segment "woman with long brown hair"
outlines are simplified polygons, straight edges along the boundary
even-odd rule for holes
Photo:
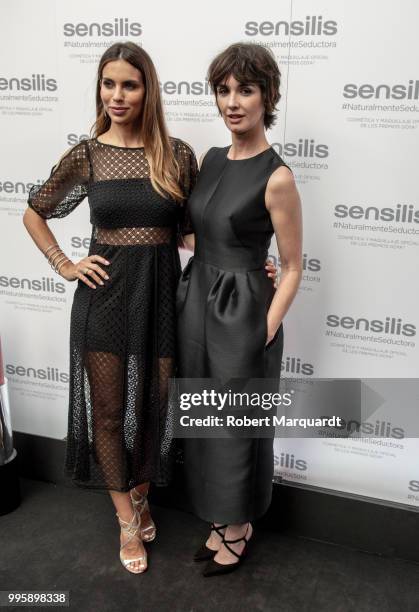
[[[156,71],[148,54],[134,43],[116,43],[105,52],[99,63],[96,96],[97,119],[90,139],[84,140],[65,153],[42,186],[33,186],[23,221],[32,238],[56,272],[69,281],[78,280],[72,308],[70,340],[70,396],[66,464],[66,473],[80,486],[109,490],[121,527],[121,562],[131,573],[141,573],[148,567],[143,542],[154,539],[156,530],[149,511],[147,495],[150,480],[161,485],[167,482],[172,446],[166,426],[167,381],[174,373],[175,343],[175,294],[180,268],[177,244],[184,204],[195,182],[197,167],[193,150],[181,140],[169,138],[165,124]],[[88,256],[75,264],[64,254],[47,224],[48,219],[66,216],[80,204],[88,196],[92,226],[92,238]]]

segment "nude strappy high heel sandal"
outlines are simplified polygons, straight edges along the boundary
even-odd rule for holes
[[[139,541],[143,541],[140,534],[141,526],[140,528],[141,523],[140,516],[134,508],[134,513],[131,521],[127,522],[120,518],[118,514],[116,515],[123,534],[130,536],[120,547],[120,559],[123,566],[130,572],[136,574],[143,573],[147,568],[146,562],[147,560],[147,555],[142,555],[135,558],[124,558],[122,554],[122,549],[126,546],[136,537]],[[131,567],[130,564],[136,561],[141,561],[140,568],[137,570]]]
[[[131,499],[134,509],[138,511],[140,518],[144,511],[150,512],[147,496],[142,494],[137,491],[135,493],[140,497],[137,499],[133,496],[132,489],[130,492]],[[156,536],[156,527],[154,521],[150,518],[151,523],[146,527],[141,527],[140,531],[142,540],[146,542],[150,542],[154,540]]]

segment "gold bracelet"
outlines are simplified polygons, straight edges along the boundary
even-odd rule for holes
[[[63,253],[64,252],[60,249],[56,251],[55,251],[52,256],[50,256],[48,260],[52,268],[54,268],[56,260],[60,258]]]
[[[60,271],[63,265],[64,265],[68,262],[72,263],[71,262],[71,260],[65,256],[65,258],[61,263],[57,264],[55,272],[60,275]]]
[[[62,266],[66,263],[71,261],[64,253],[59,246],[58,243],[56,243],[49,246],[44,253],[51,267],[55,272],[59,274]]]
[[[51,263],[52,259],[59,253],[62,252],[59,246],[56,247],[56,248],[51,251],[47,257],[48,263]]]
[[[45,257],[48,258],[47,254],[49,251],[50,250],[55,247],[59,247],[60,246],[56,243],[54,243],[48,247],[44,253]]]
[[[54,254],[60,251],[61,250],[59,246],[58,245],[54,247],[46,257],[49,263]]]
[[[55,272],[57,272],[58,266],[60,263],[67,259],[67,257],[63,252],[61,257],[55,262],[53,267]]]

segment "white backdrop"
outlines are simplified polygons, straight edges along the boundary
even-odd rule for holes
[[[14,430],[56,438],[66,436],[68,377],[68,329],[73,287],[54,274],[25,232],[21,221],[30,184],[43,181],[63,151],[87,135],[94,120],[95,69],[105,47],[118,40],[132,40],[143,46],[154,59],[162,86],[166,115],[171,133],[191,143],[198,155],[210,146],[226,146],[230,137],[218,116],[204,75],[212,57],[232,41],[251,41],[271,47],[283,71],[278,123],[268,134],[272,144],[293,169],[304,207],[304,278],[295,302],[285,322],[284,375],[308,377],[415,377],[418,372],[417,326],[419,218],[416,175],[419,150],[419,76],[417,66],[419,6],[411,0],[403,0],[396,9],[390,0],[335,2],[331,0],[268,0],[259,4],[245,0],[239,6],[207,5],[185,0],[163,6],[127,1],[115,4],[107,0],[65,3],[50,1],[17,0],[2,9],[0,88],[0,122],[4,153],[0,179],[0,315],[7,376],[10,383]],[[419,439],[332,440],[276,440],[276,475],[287,480],[419,507]],[[64,251],[74,259],[86,255],[90,229],[87,199],[70,217],[50,223]],[[397,414],[381,414],[376,417],[401,427]],[[386,320],[395,319],[398,325],[384,327]],[[271,256],[277,258],[276,248],[272,245]]]

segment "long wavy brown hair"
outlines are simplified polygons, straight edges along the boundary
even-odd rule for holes
[[[111,123],[109,116],[104,112],[100,94],[102,73],[105,65],[112,61],[123,59],[141,72],[145,87],[145,93],[142,111],[139,118],[138,129],[144,144],[144,149],[150,168],[150,178],[154,189],[164,197],[171,197],[179,202],[184,198],[179,185],[179,168],[173,152],[164,118],[163,110],[158,79],[154,65],[150,57],[141,47],[131,42],[118,42],[109,47],[101,57],[98,68],[96,92],[96,120],[91,130],[92,137],[97,137],[109,130]]]

